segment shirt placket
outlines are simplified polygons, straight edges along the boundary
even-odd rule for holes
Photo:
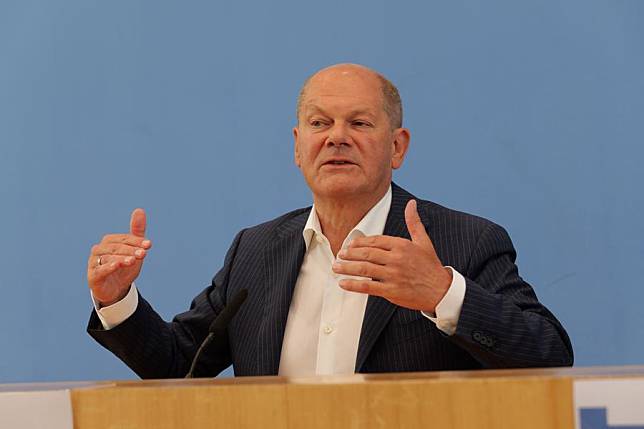
[[[325,237],[323,240],[324,252],[326,257],[325,278],[323,283],[324,287],[322,309],[320,321],[319,332],[318,351],[316,373],[320,375],[335,374],[335,365],[339,331],[338,333],[338,323],[342,306],[342,300],[343,296],[339,287],[337,275],[332,270],[332,265],[335,259],[333,255],[329,244]]]

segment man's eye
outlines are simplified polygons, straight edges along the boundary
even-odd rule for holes
[[[315,128],[323,126],[325,124],[322,121],[318,120],[312,120],[311,122],[310,120],[310,125]]]
[[[354,126],[361,127],[367,127],[371,125],[367,122],[363,121],[354,121],[353,124]]]

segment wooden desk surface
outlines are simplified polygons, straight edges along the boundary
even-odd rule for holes
[[[300,378],[272,377],[245,377],[225,379],[118,381],[0,385],[0,391],[26,391],[71,389],[75,429],[122,428],[184,428],[212,427],[219,424],[235,428],[258,427],[281,428],[395,428],[428,427],[451,429],[469,428],[573,428],[572,380],[591,378],[644,378],[644,366],[602,367],[380,374]]]

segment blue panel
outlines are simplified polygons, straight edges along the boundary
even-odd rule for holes
[[[579,410],[580,416],[580,429],[644,429],[644,425],[618,425],[610,426],[607,422],[607,412],[606,408],[582,408]]]
[[[644,26],[644,4],[641,0],[541,2],[492,1],[486,2],[360,0],[327,2],[238,0],[180,2],[128,0],[5,0],[0,3],[0,201],[0,337],[4,346],[0,366],[0,382],[128,378],[135,375],[83,333],[91,306],[85,276],[89,247],[106,232],[126,230],[131,209],[142,205],[149,213],[149,234],[155,244],[137,284],[166,319],[188,307],[190,299],[209,283],[236,231],[310,203],[310,194],[291,159],[295,98],[304,78],[319,67],[342,61],[360,62],[385,72],[399,87],[405,104],[405,122],[412,132],[411,152],[395,180],[418,195],[458,209],[485,216],[507,227],[518,249],[521,273],[570,331],[579,365],[615,365],[644,363],[644,290],[639,274],[644,258],[644,167]]]

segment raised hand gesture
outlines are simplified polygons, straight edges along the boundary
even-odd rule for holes
[[[107,306],[119,301],[127,294],[132,283],[139,275],[144,259],[151,246],[151,241],[145,238],[146,216],[143,209],[137,208],[132,213],[130,223],[130,234],[109,234],[104,236],[100,243],[93,246],[89,257],[87,273],[89,286],[95,299],[103,306]]]
[[[432,242],[423,225],[418,214],[416,200],[409,200],[405,210],[405,220],[412,240],[384,235],[354,238],[347,249],[339,251],[338,255],[343,261],[335,262],[333,269],[335,273],[368,278],[363,280],[355,279],[342,279],[339,283],[344,290],[381,296],[395,304],[412,309],[435,313],[436,306],[443,298],[452,283],[452,271],[448,268],[444,267],[437,255]]]

